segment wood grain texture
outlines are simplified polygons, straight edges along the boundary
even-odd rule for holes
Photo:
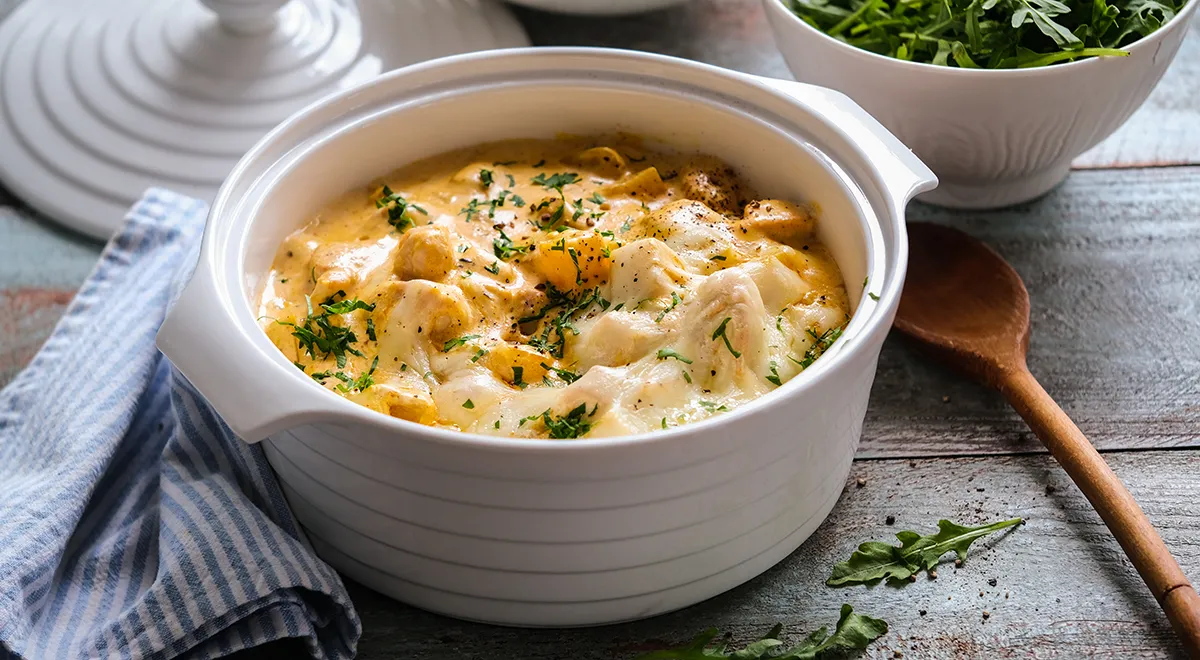
[[[1030,335],[1030,299],[1018,273],[992,249],[956,228],[930,223],[909,223],[910,264],[894,328],[945,365],[1001,392],[1098,512],[1166,614],[1187,653],[1200,658],[1200,597],[1132,495],[1089,441],[1027,369],[1026,358]]]
[[[1033,373],[1099,449],[1200,446],[1200,214],[1200,168],[1163,168],[1132,171],[1082,171],[1074,173],[1063,187],[1040,201],[999,212],[955,213],[914,204],[908,217],[953,225],[991,245],[1017,269],[1031,294],[1032,337],[1028,362]],[[860,456],[874,457],[1027,452],[1043,451],[1019,417],[993,392],[930,362],[893,335],[883,349],[865,425]]]
[[[894,649],[911,659],[1082,658],[1183,658],[1159,607],[1082,495],[1047,455],[1006,457],[857,462],[834,513],[797,552],[763,576],[742,587],[687,610],[637,623],[582,630],[515,630],[455,621],[400,605],[355,585],[351,593],[365,621],[360,659],[491,660],[504,657],[526,660],[623,660],[643,650],[682,640],[708,626],[716,626],[746,641],[780,620],[795,634],[834,622],[841,602],[888,621],[892,630],[863,657],[892,659]],[[901,528],[930,533],[941,516],[974,524],[1023,515],[1028,523],[1003,536],[980,540],[961,569],[944,563],[936,580],[924,578],[898,589],[890,586],[830,588],[822,584],[833,564],[848,557],[859,541],[888,539]],[[1200,497],[1200,480],[1179,478],[1200,468],[1195,454],[1184,452],[1118,453],[1109,457],[1190,575],[1200,575],[1200,520],[1195,509]]]

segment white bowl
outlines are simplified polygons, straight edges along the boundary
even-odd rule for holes
[[[778,46],[797,80],[841,90],[868,111],[911,148],[940,177],[939,189],[920,198],[924,201],[955,208],[992,208],[1023,202],[1044,194],[1066,179],[1073,159],[1114,132],[1144,102],[1178,51],[1199,0],[1190,0],[1172,22],[1128,47],[1128,57],[1091,59],[1046,67],[1017,70],[971,70],[902,61],[850,46],[817,30],[793,14],[782,0],[763,0]]]
[[[568,14],[600,16],[610,16],[639,13],[651,11],[682,3],[685,0],[507,0],[513,4],[546,11]]]
[[[937,183],[931,172],[866,113],[837,92],[791,82],[758,78],[664,56],[594,49],[524,49],[447,58],[393,72],[316,104],[289,119],[251,150],[230,176],[213,204],[195,274],[158,334],[158,345],[242,438],[263,444],[295,511],[320,555],[356,581],[417,606],[466,619],[529,626],[588,625],[646,617],[693,604],[749,580],[795,550],[824,518],[838,497],[855,451],[880,350],[896,309],[906,267],[905,203]],[[281,241],[333,197],[413,159],[496,139],[615,131],[629,131],[725,158],[765,195],[818,201],[824,212],[820,232],[846,276],[855,313],[842,339],[809,369],[767,396],[712,420],[651,434],[566,441],[503,439],[428,427],[378,414],[329,392],[295,369],[259,328],[254,311],[260,284]],[[877,302],[855,285],[868,276]]]

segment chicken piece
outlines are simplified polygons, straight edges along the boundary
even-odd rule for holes
[[[686,198],[696,201],[721,214],[732,216],[736,215],[743,204],[746,196],[734,170],[714,159],[698,159],[682,170],[679,175],[683,193]]]
[[[741,267],[727,269],[711,275],[697,288],[682,324],[682,337],[676,350],[693,361],[694,378],[708,389],[720,391],[736,384],[749,391],[758,385],[768,369],[767,334],[767,312],[754,280]]]
[[[586,370],[598,365],[609,366],[620,366],[628,364],[647,354],[662,343],[671,326],[655,323],[653,316],[626,311],[612,311],[608,312],[589,321],[577,324],[581,331],[571,344],[570,358]]]
[[[629,236],[655,238],[664,242],[688,264],[703,272],[712,267],[711,257],[736,241],[734,235],[723,217],[699,202],[688,200],[678,200],[638,219],[633,225]]]
[[[452,424],[463,430],[469,429],[483,416],[496,407],[503,405],[503,401],[510,395],[510,391],[505,385],[483,369],[457,371],[452,378],[442,383],[433,396],[442,421]]]
[[[816,217],[812,207],[774,199],[766,199],[752,202],[745,207],[742,220],[737,223],[738,228],[758,233],[780,243],[794,247],[801,247],[807,239],[811,237],[816,225]]]
[[[529,262],[537,274],[561,290],[592,287],[602,282],[608,277],[612,263],[611,258],[605,254],[609,251],[610,241],[594,232],[568,231],[551,235],[549,239],[536,243],[529,257]]]
[[[627,166],[627,160],[610,147],[594,147],[581,152],[574,157],[573,161],[582,167],[602,176],[610,178],[619,178],[624,172]]]
[[[339,290],[344,295],[353,295],[355,289],[365,282],[377,279],[390,254],[394,242],[390,239],[375,243],[365,244],[337,242],[325,244],[313,250],[308,271],[315,279],[315,285],[310,296],[314,304],[338,297]]]
[[[377,330],[381,361],[386,364],[394,357],[411,362],[414,355],[425,354],[430,350],[441,351],[446,341],[470,333],[475,323],[473,311],[459,286],[429,282],[424,279],[390,284],[375,313],[387,319],[384,325]]]
[[[612,251],[612,259],[610,279],[612,303],[623,304],[630,310],[643,301],[670,296],[671,292],[689,285],[693,278],[677,255],[663,241],[653,238],[642,238]]]
[[[787,266],[775,255],[762,260],[748,263],[739,267],[754,280],[766,310],[770,313],[778,312],[803,298],[813,287]]]
[[[661,197],[667,192],[667,188],[656,168],[650,167],[601,188],[600,193],[606,197],[629,196],[644,203]]]
[[[410,280],[421,279],[436,282],[444,281],[447,276],[454,271],[456,265],[455,238],[451,230],[443,225],[433,224],[412,228],[404,233],[400,243],[394,265],[394,273],[402,280]]]

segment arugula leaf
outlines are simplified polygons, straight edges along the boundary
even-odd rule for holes
[[[1180,10],[1188,0],[940,0],[936,3],[923,0],[784,0],[791,11],[814,28],[855,47],[903,60],[944,66],[999,69],[1044,66],[1087,57],[1128,56],[1122,48],[1160,28]]]
[[[884,579],[896,582],[907,580],[922,570],[932,570],[943,555],[952,551],[956,553],[959,560],[965,560],[969,546],[977,539],[992,533],[1025,522],[1020,517],[977,527],[965,527],[944,519],[939,521],[939,530],[935,535],[923,536],[911,531],[902,531],[896,534],[901,543],[898,547],[882,542],[868,542],[861,544],[848,560],[835,565],[826,584],[832,586],[853,584],[874,583]]]
[[[741,660],[817,660],[834,657],[847,651],[866,649],[870,643],[887,633],[889,628],[885,621],[854,613],[851,605],[843,603],[838,622],[831,636],[825,626],[807,636],[798,646],[785,650],[785,643],[780,639],[783,628],[782,624],[777,624],[762,638],[738,650],[730,649],[728,637],[718,639],[718,631],[714,628],[703,631],[689,643],[673,649],[655,651],[638,656],[637,660],[710,660],[714,658]]]

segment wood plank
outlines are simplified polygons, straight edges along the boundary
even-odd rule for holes
[[[1197,168],[1167,168],[1130,171],[1078,171],[1062,188],[1038,202],[998,212],[953,213],[914,203],[910,218],[952,224],[984,240],[1006,257],[1023,277],[1031,295],[1033,333],[1029,358],[1031,370],[1100,449],[1200,446],[1200,256],[1200,172]],[[928,362],[893,336],[882,353],[859,456],[870,457],[1041,451],[1041,446],[998,396]]]
[[[351,592],[365,624],[359,657],[418,660],[571,659],[621,660],[662,644],[683,640],[707,626],[717,626],[743,641],[762,634],[778,620],[795,634],[834,622],[841,602],[889,621],[891,632],[862,657],[891,659],[898,650],[908,659],[1083,658],[1183,658],[1164,616],[1086,500],[1046,455],[1005,457],[856,462],[840,501],[831,516],[795,554],[751,583],[687,610],[636,623],[581,630],[516,630],[455,621],[407,607],[354,585]],[[975,524],[1022,515],[1029,523],[1002,537],[983,539],[961,568],[943,564],[935,581],[924,577],[899,589],[887,586],[830,588],[823,585],[832,564],[847,557],[860,541],[885,540],[901,528],[930,533],[941,516]],[[1193,580],[1200,579],[1200,480],[1176,478],[1194,472],[1200,460],[1195,452],[1145,452],[1109,455],[1115,470],[1125,480]]]
[[[775,46],[760,0],[695,0],[667,10],[636,16],[605,19],[565,16],[525,10],[517,12],[535,45],[584,45],[635,49],[688,58],[753,74],[789,79],[793,77]],[[1076,160],[1076,167],[1131,167],[1200,164],[1200,21],[1193,21],[1190,33],[1173,64],[1144,106],[1114,135]]]

